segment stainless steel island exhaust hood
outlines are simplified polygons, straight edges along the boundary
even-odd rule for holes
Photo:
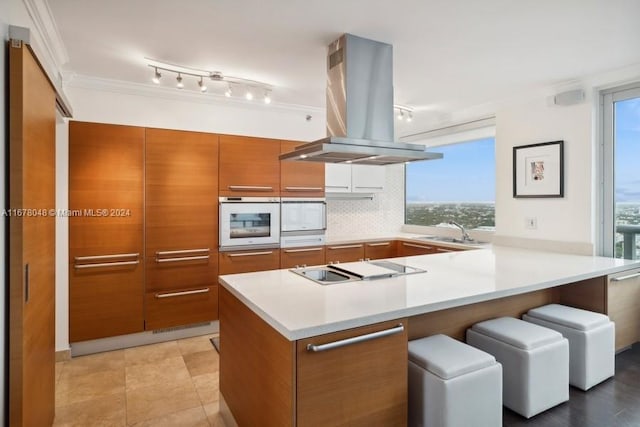
[[[375,165],[383,165],[443,158],[441,153],[428,153],[422,145],[394,142],[394,117],[393,96],[392,49],[391,45],[362,38],[349,34],[345,34],[328,47],[327,70],[327,137],[298,147],[294,151],[280,155],[280,160],[292,160],[331,163],[351,163]]]

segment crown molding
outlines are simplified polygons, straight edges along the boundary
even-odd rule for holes
[[[58,30],[57,25],[48,4],[47,0],[23,0],[24,5],[35,27],[34,29],[40,42],[42,49],[54,67],[58,75],[60,75],[62,66],[69,61],[69,57],[66,48]]]
[[[317,114],[325,114],[325,107],[310,106],[277,102],[273,101],[270,105],[254,101],[248,101],[241,98],[229,98],[222,95],[210,93],[201,93],[196,91],[184,90],[161,86],[102,78],[78,74],[73,74],[65,77],[64,86],[70,88],[76,88],[156,98],[222,106],[232,106],[236,108],[267,110],[276,110],[294,112],[303,112]]]

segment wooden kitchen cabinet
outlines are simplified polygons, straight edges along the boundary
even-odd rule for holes
[[[640,340],[640,269],[633,269],[608,276],[608,283],[607,296],[608,302],[607,313],[610,318],[615,324],[615,346],[616,350],[620,350],[630,346]]]
[[[305,265],[309,266],[325,264],[325,246],[318,246],[316,247],[302,247],[282,248],[280,256],[280,268],[284,269],[287,268],[292,268]]]
[[[325,163],[293,161],[280,161],[280,195],[283,197],[325,197]],[[292,151],[298,146],[304,144],[303,142],[293,141],[281,141],[281,153],[286,153]]]
[[[262,249],[238,251],[224,252],[219,252],[219,274],[221,275],[279,269],[280,267],[280,249]]]
[[[214,320],[218,317],[217,295],[218,231],[218,135],[205,133],[158,129],[146,129],[145,160],[145,233],[146,265],[145,329],[150,330]]]
[[[364,245],[364,253],[365,259],[376,259],[391,258],[397,256],[397,241],[391,240],[386,241],[372,242],[366,242]]]
[[[436,253],[436,246],[431,244],[419,243],[408,242],[400,241],[398,247],[398,251],[400,256],[408,256],[419,255],[432,254]]]
[[[72,121],[69,124],[69,206],[70,210],[69,227],[69,342],[76,342],[143,331],[143,300],[144,296],[143,193],[144,128]]]
[[[326,262],[329,263],[358,261],[364,259],[364,243],[356,243],[354,244],[350,244],[330,245],[326,246]]]
[[[296,391],[297,427],[339,425],[362,426],[378,425],[383,426],[404,426],[407,422],[407,319],[401,319],[299,340],[296,344],[297,387]],[[322,345],[346,339],[359,337],[381,331],[389,331],[390,335],[353,343],[330,349],[324,349]]]
[[[280,162],[279,157],[281,150],[279,140],[240,136],[222,135],[219,138],[219,196],[280,196]]]

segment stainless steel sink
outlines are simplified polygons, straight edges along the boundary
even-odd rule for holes
[[[456,238],[443,236],[419,236],[414,239],[423,240],[435,241],[437,242],[452,243],[468,245],[482,245],[488,243],[481,241],[474,240],[468,241],[470,240],[464,240]]]

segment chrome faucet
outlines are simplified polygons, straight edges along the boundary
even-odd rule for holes
[[[461,230],[462,234],[462,241],[473,241],[473,240],[469,235],[463,226],[458,223],[454,221],[449,221],[448,224],[458,227]]]

